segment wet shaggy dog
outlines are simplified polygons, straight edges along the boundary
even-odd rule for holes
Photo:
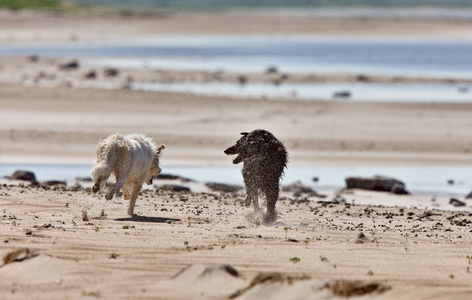
[[[286,167],[288,159],[286,150],[283,144],[269,132],[265,130],[258,129],[249,133],[245,132],[241,133],[242,137],[235,144],[224,151],[228,155],[238,155],[233,161],[234,165],[243,162],[243,167],[242,172],[247,194],[245,204],[249,207],[253,202],[256,212],[259,208],[258,203],[258,195],[260,190],[265,195],[267,203],[267,212],[264,218],[264,223],[270,223],[276,220],[277,216],[275,211],[275,207],[279,194],[279,181]]]
[[[121,189],[125,200],[130,200],[128,215],[133,216],[136,200],[144,182],[151,186],[153,175],[158,175],[161,171],[159,164],[159,155],[161,151],[165,146],[161,145],[157,148],[150,138],[140,134],[134,134],[124,135],[116,132],[98,143],[97,150],[97,159],[92,171],[92,176],[94,184],[92,189],[94,193],[98,192],[105,183],[111,174],[115,176],[116,182],[108,191],[105,196],[105,200],[111,200],[116,193]]]

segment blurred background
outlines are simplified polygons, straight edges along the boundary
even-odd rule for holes
[[[284,182],[301,181],[322,190],[332,190],[343,186],[345,176],[384,174],[402,178],[413,191],[432,194],[466,194],[472,185],[469,168],[472,143],[467,129],[471,126],[466,117],[472,97],[472,2],[464,0],[254,0],[250,1],[208,0],[74,0],[0,0],[0,84],[17,84],[27,87],[46,87],[148,92],[187,97],[227,97],[241,101],[243,116],[232,115],[225,107],[211,104],[212,110],[198,126],[185,124],[185,117],[169,114],[168,128],[154,127],[145,132],[153,136],[169,138],[170,142],[167,170],[201,181],[223,181],[234,184],[242,183],[236,166],[224,166],[229,160],[219,151],[238,138],[241,125],[267,128],[276,132],[289,148],[293,164],[288,170]],[[102,122],[84,112],[80,122],[63,125],[45,111],[42,119],[27,126],[4,110],[1,124],[3,151],[0,175],[7,175],[20,167],[36,170],[41,179],[72,179],[76,176],[88,176],[93,160],[96,141],[115,130],[148,128],[146,118],[137,118],[127,123]],[[74,166],[59,161],[26,159],[15,156],[22,142],[34,142],[45,149],[45,157],[52,150],[45,143],[59,143],[61,151],[78,157]],[[331,103],[343,108],[346,103],[365,103],[353,110],[352,119],[347,119],[348,114],[302,115],[303,111],[327,111],[323,107]],[[83,129],[81,145],[55,140],[47,135],[27,134],[36,131],[54,131],[60,128],[79,139],[77,129]],[[180,163],[171,150],[174,145],[190,153],[200,165],[200,169]],[[213,131],[214,135],[211,141],[180,135],[186,143],[171,140],[170,135],[176,136],[191,129],[196,133]],[[369,158],[378,156],[383,157],[409,156],[399,164],[370,163]],[[410,118],[407,125],[400,117],[386,114],[391,107],[403,107],[402,115]],[[333,154],[328,160],[337,161],[337,155],[350,160],[343,165],[326,166],[323,158]],[[245,101],[270,101],[256,112],[255,104],[244,106]],[[298,113],[276,106],[284,104],[302,106]],[[383,107],[384,116],[373,108],[379,103],[389,104],[389,108]],[[221,157],[209,162],[198,155],[210,157],[217,152]],[[3,91],[0,101],[15,100]],[[411,117],[406,107],[398,104],[411,104]],[[234,118],[230,125],[223,121],[229,117]],[[181,110],[176,101],[172,111]],[[318,182],[311,179],[323,173]]]

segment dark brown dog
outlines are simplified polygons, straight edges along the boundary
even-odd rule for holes
[[[233,164],[244,163],[242,173],[246,189],[247,196],[245,202],[246,206],[250,206],[252,202],[256,211],[259,209],[258,202],[258,194],[260,190],[265,195],[267,203],[267,212],[264,218],[264,223],[270,223],[276,220],[277,216],[275,210],[275,206],[278,199],[279,191],[279,181],[287,164],[287,152],[283,144],[269,132],[265,130],[258,129],[249,133],[245,132],[241,133],[242,137],[235,144],[224,151],[228,155],[232,155],[237,154],[237,157],[233,160]]]

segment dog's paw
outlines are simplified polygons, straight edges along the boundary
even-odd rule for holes
[[[100,189],[100,186],[97,182],[92,188],[93,193],[97,193]]]
[[[105,198],[107,201],[112,199],[114,195],[114,193],[112,192],[108,192],[105,196]]]
[[[263,219],[263,223],[266,224],[271,224],[275,222],[277,218],[277,214],[274,212],[270,212],[266,213]]]

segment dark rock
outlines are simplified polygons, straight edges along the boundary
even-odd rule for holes
[[[333,93],[333,97],[336,98],[350,98],[351,96],[351,92],[349,91],[337,91]]]
[[[269,66],[266,70],[267,75],[268,74],[273,73],[278,73],[278,70],[276,66]]]
[[[312,181],[317,182],[319,181],[319,178],[318,177],[314,177],[313,176]]]
[[[76,60],[75,60],[65,63],[59,65],[59,69],[63,70],[67,70],[78,69],[79,67],[79,62]]]
[[[184,186],[178,185],[163,185],[158,187],[160,188],[158,189],[162,190],[174,192],[189,192],[191,191],[190,188]]]
[[[471,192],[464,198],[468,199],[472,199],[472,192]]]
[[[118,76],[119,72],[118,69],[112,68],[108,68],[104,70],[104,72],[105,76],[110,77],[114,77]]]
[[[47,181],[41,182],[41,185],[44,186],[57,186],[62,185],[60,186],[65,186],[68,184],[64,181],[52,180]]]
[[[93,182],[93,179],[90,177],[77,177],[76,176],[75,181],[80,182]]]
[[[176,175],[162,173],[154,176],[153,175],[153,180],[180,180],[184,182],[193,182],[193,180],[183,177]]]
[[[229,193],[233,192],[237,192],[243,189],[241,186],[236,185],[232,185],[221,183],[215,183],[211,182],[205,184],[207,187],[213,191],[227,192]]]
[[[97,75],[95,71],[93,70],[92,70],[88,72],[84,75],[85,80],[86,79],[93,79],[97,78]]]
[[[354,188],[374,191],[391,192],[403,194],[408,193],[405,189],[404,183],[400,181],[393,178],[381,176],[375,176],[370,178],[356,177],[348,177],[345,179],[347,188],[350,189],[354,189]]]
[[[17,171],[15,171],[11,176],[7,176],[6,178],[14,180],[21,180],[33,182],[36,182],[36,178],[34,173],[29,171],[19,170]]]
[[[28,58],[30,62],[37,62],[39,60],[39,56],[37,55],[30,55]]]
[[[246,76],[242,76],[242,75],[238,77],[238,81],[240,85],[243,85],[247,83],[247,78]]]
[[[394,194],[403,195],[409,195],[410,193],[406,190],[404,186],[399,184],[395,184],[392,188],[390,192]]]
[[[301,193],[315,193],[315,191],[311,188],[307,186],[305,186],[299,181],[296,182],[291,184],[287,186],[282,187],[282,191],[286,192]]]
[[[369,78],[365,75],[358,75],[356,78],[357,81],[362,82],[368,82],[369,80]]]
[[[465,202],[459,200],[454,198],[451,198],[449,204],[450,204],[457,207],[461,207],[466,205]]]
[[[455,181],[451,179],[450,179],[446,182],[450,185],[454,185]]]

